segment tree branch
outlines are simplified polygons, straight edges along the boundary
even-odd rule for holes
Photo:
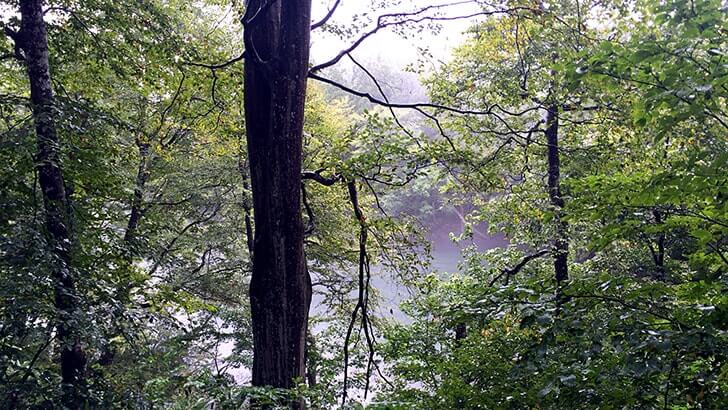
[[[411,12],[389,13],[381,15],[377,18],[376,25],[371,29],[363,34],[348,47],[342,50],[334,57],[328,61],[314,66],[309,71],[316,72],[336,64],[346,55],[354,50],[368,38],[375,34],[382,29],[392,26],[407,24],[415,24],[428,21],[432,22],[437,21],[450,21],[497,14],[505,14],[524,9],[531,10],[530,8],[524,7],[515,7],[506,9],[494,10],[485,10],[464,15],[450,16],[424,15],[423,14],[434,10],[438,10],[454,6],[458,6],[470,3],[477,3],[472,0],[466,0],[443,4],[426,6],[419,10]]]
[[[489,282],[489,287],[491,287],[500,279],[505,276],[506,278],[506,283],[510,277],[518,273],[527,264],[531,261],[538,258],[548,254],[551,250],[545,249],[532,254],[526,256],[517,264],[511,268],[505,268],[496,276]]]
[[[206,68],[212,70],[217,70],[225,68],[237,62],[242,61],[246,57],[246,53],[242,52],[240,55],[222,63],[214,64],[205,63],[189,62],[184,62],[183,64],[191,66],[200,67]]]
[[[311,29],[312,31],[321,27],[327,23],[333,15],[339,5],[341,1],[342,0],[336,0],[334,4],[331,9],[329,9],[327,13],[322,19],[315,23],[311,25]]]
[[[411,109],[420,110],[428,108],[464,115],[494,115],[496,110],[511,116],[520,116],[532,111],[536,111],[540,107],[530,107],[518,112],[512,112],[507,110],[496,104],[489,106],[487,110],[480,110],[462,109],[434,103],[391,103],[375,97],[368,93],[355,90],[329,78],[323,77],[310,71],[308,77],[321,82],[335,87],[352,95],[366,99],[375,104],[386,107]],[[432,115],[424,113],[427,117]]]
[[[339,174],[335,174],[330,177],[326,177],[321,175],[322,169],[315,171],[303,171],[301,176],[303,180],[313,180],[321,184],[326,186],[330,186],[339,181],[343,177]]]
[[[347,182],[347,187],[354,214],[360,225],[359,244],[359,287],[357,303],[353,311],[344,341],[344,372],[342,402],[342,406],[346,404],[348,385],[349,345],[353,330],[359,316],[359,311],[361,311],[361,326],[359,333],[364,330],[367,345],[369,353],[368,356],[366,373],[365,398],[368,392],[371,373],[372,365],[377,366],[374,362],[375,346],[374,348],[373,328],[369,319],[368,310],[370,274],[369,258],[367,251],[368,226],[364,215],[359,205],[356,183],[354,180]]]

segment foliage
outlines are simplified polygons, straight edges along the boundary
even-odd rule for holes
[[[406,306],[415,323],[390,327],[385,351],[396,385],[382,389],[379,400],[391,408],[715,408],[726,407],[725,360],[725,301],[726,175],[724,39],[725,17],[719,1],[613,4],[614,8],[567,2],[552,4],[546,13],[517,13],[474,27],[472,39],[455,52],[453,62],[427,81],[434,99],[466,109],[494,106],[493,115],[480,117],[453,115],[448,119],[455,149],[442,148],[459,172],[450,189],[468,195],[483,195],[471,219],[493,222],[510,236],[512,247],[483,254],[473,251],[463,264],[461,274],[450,277],[431,276],[418,283],[419,295]],[[566,205],[562,211],[569,225],[570,281],[558,289],[548,259],[538,258],[513,271],[528,254],[549,247],[554,234],[553,216],[542,177],[547,172],[538,111],[549,101],[561,104],[560,144],[562,184]],[[611,12],[612,27],[587,27],[573,18]],[[467,326],[466,338],[455,338],[457,326]]]
[[[89,360],[86,391],[89,408],[235,409],[256,406],[283,408],[301,397],[312,408],[444,409],[449,408],[728,408],[728,281],[728,113],[728,20],[721,0],[503,2],[498,5],[474,2],[488,14],[467,30],[467,41],[454,50],[451,60],[423,78],[427,96],[420,92],[412,74],[397,73],[380,61],[369,67],[351,57],[352,68],[326,74],[379,100],[402,102],[428,97],[432,104],[411,109],[371,104],[344,91],[310,82],[307,96],[303,168],[329,183],[304,178],[305,252],[314,293],[307,345],[307,378],[291,391],[248,386],[253,347],[247,292],[250,273],[249,234],[255,228],[244,134],[243,77],[242,38],[237,21],[244,9],[239,1],[57,0],[45,2],[63,172],[71,201],[74,276],[78,278],[79,308],[68,320],[81,330]],[[11,35],[0,35],[0,308],[0,400],[10,408],[52,408],[61,394],[53,282],[35,161],[36,147],[25,64],[16,58]],[[464,230],[451,235],[465,238],[483,223],[508,237],[509,246],[490,250],[467,248],[457,273],[432,272],[426,236],[448,217],[452,203],[467,211]],[[551,166],[546,112],[557,111],[560,184],[564,206],[553,204],[547,182]],[[327,23],[322,30],[350,41],[377,21],[378,9],[373,8],[346,24]],[[386,319],[388,283],[407,286],[413,296],[400,307],[408,318]],[[390,28],[411,37],[447,11],[426,6],[432,19],[413,17]],[[554,281],[554,248],[560,238],[568,241],[569,281]],[[18,28],[18,17],[9,12],[1,18],[7,33]],[[351,317],[360,300],[360,272],[367,312]],[[351,185],[358,193],[359,217],[351,202]],[[5,1],[2,10],[17,9],[18,1]],[[379,6],[396,9],[400,2],[384,1]],[[349,392],[342,404],[345,371]]]

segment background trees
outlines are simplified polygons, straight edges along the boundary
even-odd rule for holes
[[[652,408],[718,404],[724,402],[722,370],[725,353],[721,328],[722,302],[711,296],[723,293],[725,265],[702,263],[720,257],[716,240],[724,241],[720,211],[726,202],[716,196],[726,185],[714,170],[725,168],[722,117],[725,108],[712,91],[707,99],[698,92],[725,80],[725,72],[717,66],[715,33],[724,24],[713,19],[718,3],[656,5],[650,2],[609,9],[569,3],[550,4],[548,12],[525,11],[473,29],[473,37],[456,55],[456,60],[430,80],[433,98],[473,105],[497,104],[500,117],[480,119],[455,117],[450,125],[462,142],[459,167],[471,185],[455,185],[467,193],[493,192],[470,218],[500,223],[516,246],[506,252],[472,253],[460,275],[447,279],[430,277],[419,284],[423,295],[407,306],[420,320],[411,326],[394,326],[388,334],[387,355],[401,384],[391,389],[389,399],[424,407],[555,408],[588,408],[602,405]],[[560,170],[565,206],[559,208],[569,227],[569,280],[561,291],[553,281],[554,268],[534,256],[559,232],[559,216],[548,199],[550,162],[545,157],[554,147],[548,128],[550,118],[537,112],[551,107],[558,100]],[[613,12],[611,25],[584,27],[574,17]],[[712,181],[702,200],[713,220],[697,209],[691,192],[701,186],[699,174]],[[460,341],[452,329],[464,322],[472,330]],[[640,14],[639,24],[628,16]],[[413,382],[421,383],[424,388],[411,388]]]

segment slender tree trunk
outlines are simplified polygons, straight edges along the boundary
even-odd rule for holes
[[[139,161],[135,183],[134,191],[134,195],[131,202],[131,210],[123,241],[127,247],[129,263],[132,257],[138,250],[136,244],[136,239],[138,227],[144,212],[143,207],[143,197],[147,181],[149,177],[150,144],[141,140],[141,136],[136,142],[139,152]]]
[[[150,144],[143,141],[140,136],[136,142],[139,152],[139,160],[135,182],[134,190],[134,194],[131,201],[131,210],[123,238],[124,250],[124,260],[131,267],[135,256],[139,255],[139,248],[137,238],[138,228],[144,213],[143,197],[147,181],[149,177]],[[108,341],[101,349],[101,354],[98,360],[98,364],[102,366],[110,366],[114,361],[116,355],[116,351]],[[124,309],[124,304],[128,302],[129,296],[129,290],[128,286],[122,286],[116,290],[116,299],[119,303],[118,307],[114,312],[115,317],[122,317]],[[114,336],[118,335],[118,330],[111,335]]]
[[[311,282],[305,266],[303,245],[304,235],[300,198],[303,122],[309,52],[311,0],[291,0],[281,1],[249,0],[244,18],[246,55],[244,74],[246,127],[255,223],[252,276],[249,290],[254,340],[253,385],[292,388],[296,379],[303,380],[305,376],[305,342],[311,293]],[[302,404],[296,402],[291,405],[298,408]]]
[[[467,338],[467,325],[464,323],[458,323],[455,327],[455,340],[457,345],[460,345],[465,338]]]
[[[568,236],[568,225],[562,218],[562,210],[564,206],[564,202],[560,187],[560,169],[559,136],[558,108],[554,103],[547,108],[546,129],[545,133],[547,138],[548,152],[548,190],[550,202],[554,212],[554,217],[556,225],[556,234],[554,240],[553,256],[555,273],[555,278],[558,284],[568,279],[568,253],[569,249]]]
[[[315,340],[314,336],[307,332],[307,337],[305,353],[306,365],[306,378],[307,384],[309,388],[315,388],[318,382],[317,371],[319,361],[319,354],[316,347]]]
[[[44,202],[45,222],[49,243],[49,251],[53,257],[52,274],[55,280],[55,304],[57,315],[56,336],[60,345],[60,359],[64,405],[69,408],[80,408],[84,400],[84,376],[86,364],[86,357],[77,330],[72,323],[78,323],[79,297],[76,292],[74,276],[71,264],[71,251],[72,241],[70,208],[66,191],[60,157],[60,144],[55,125],[55,103],[50,74],[46,26],[43,20],[42,0],[22,0],[20,4],[21,18],[21,29],[18,35],[21,47],[24,51],[30,85],[32,108],[37,140],[37,169]]]
[[[656,251],[651,249],[657,272],[657,279],[663,281],[666,279],[666,272],[664,264],[665,260],[665,244],[666,236],[664,232],[660,232],[657,236],[656,241],[657,247]],[[663,216],[659,209],[654,209],[652,212],[655,220],[655,224],[658,226],[662,225],[663,221]]]
[[[242,201],[242,207],[245,214],[244,219],[244,224],[246,236],[246,242],[249,254],[249,257],[252,261],[253,253],[253,244],[254,240],[253,229],[253,223],[251,215],[252,207],[251,199],[249,193],[250,189],[249,178],[250,180],[249,171],[249,166],[246,160],[243,159],[243,153],[241,148],[238,161],[239,172],[241,177],[243,190]]]

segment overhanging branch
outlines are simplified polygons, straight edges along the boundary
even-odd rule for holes
[[[507,110],[496,104],[489,106],[487,110],[479,110],[463,109],[429,102],[421,103],[398,103],[388,102],[378,98],[366,92],[355,90],[336,81],[319,75],[313,72],[309,72],[308,77],[323,83],[333,86],[349,94],[366,99],[372,103],[386,107],[397,108],[421,110],[426,109],[432,109],[444,111],[462,115],[490,115],[497,114],[496,111],[512,116],[520,116],[539,109],[539,107],[530,107],[518,112],[512,112]]]
[[[492,10],[483,10],[467,14],[450,16],[434,15],[424,15],[426,13],[440,10],[455,6],[461,6],[467,4],[478,4],[478,2],[471,0],[464,0],[443,4],[427,6],[412,12],[389,13],[380,15],[377,19],[376,25],[368,31],[365,32],[348,47],[342,50],[333,58],[323,63],[316,65],[310,69],[311,72],[316,72],[332,66],[338,63],[344,56],[353,51],[358,47],[368,38],[385,28],[392,26],[407,24],[416,24],[425,22],[448,21],[467,19],[482,16],[486,16],[498,14],[508,14],[520,10],[533,10],[530,8],[521,6],[512,8]]]
[[[322,175],[323,169],[315,171],[303,171],[301,176],[303,180],[313,180],[321,184],[326,186],[330,186],[339,181],[343,177],[339,174],[335,174],[331,177],[327,177]]]
[[[339,5],[341,1],[342,0],[336,0],[336,1],[332,7],[322,19],[315,23],[311,25],[311,29],[312,31],[321,27],[327,23],[333,15]]]
[[[491,287],[499,280],[505,276],[507,282],[511,276],[516,274],[526,266],[529,262],[533,260],[541,257],[550,253],[550,250],[544,249],[532,254],[526,256],[517,264],[511,268],[505,268],[496,276],[489,282],[489,287]]]

